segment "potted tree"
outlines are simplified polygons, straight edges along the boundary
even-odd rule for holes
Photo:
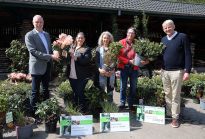
[[[135,42],[133,46],[133,47],[135,50],[137,54],[135,58],[135,63],[136,61],[135,65],[140,66],[141,66],[140,64],[140,60],[149,59],[147,60],[153,61],[158,56],[162,53],[163,49],[163,45],[162,43],[152,42],[148,39],[141,39],[139,40],[135,40]]]
[[[57,132],[56,131],[56,127],[58,119],[59,121],[60,109],[60,105],[59,107],[58,102],[56,98],[54,97],[49,99],[48,99],[44,101],[41,103],[37,104],[37,109],[35,114],[39,115],[39,117],[43,119],[45,124],[45,131],[49,133]]]
[[[16,131],[17,139],[23,139],[30,138],[33,134],[33,125],[35,121],[35,119],[31,117],[25,117],[23,112],[19,111],[17,111],[16,110],[15,115],[16,123],[15,121],[16,127]]]

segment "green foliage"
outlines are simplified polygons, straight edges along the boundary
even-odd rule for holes
[[[7,96],[8,97],[8,101],[7,104],[9,108],[9,111],[13,111],[17,110],[22,111],[26,108],[25,107],[24,103],[27,98],[29,98],[31,89],[31,84],[26,83],[22,82],[18,83],[19,84],[14,84],[10,82],[6,81],[4,81],[0,83],[0,89],[1,95]]]
[[[113,42],[111,43],[110,43],[108,48],[109,48],[107,52],[105,53],[104,58],[104,62],[106,67],[111,70],[114,68],[115,68],[115,67],[117,63],[117,57],[119,54],[120,50],[123,46],[118,42]]]
[[[149,19],[149,16],[146,15],[144,11],[142,12],[142,16],[134,16],[134,22],[133,27],[138,30],[137,35],[144,38],[148,38],[148,27],[147,27]]]
[[[201,82],[199,81],[205,82],[205,74],[203,73],[193,73],[195,74],[191,73],[190,75],[190,79],[183,82],[184,87],[185,86],[189,86],[190,87],[194,86],[196,82]]]
[[[163,47],[162,43],[152,42],[148,39],[144,39],[142,40],[135,40],[135,42],[133,46],[133,47],[137,53],[138,54],[143,57],[152,60],[154,59],[162,53]]]
[[[205,89],[204,91],[205,83],[204,81],[198,81],[196,82],[195,83],[191,88],[190,94],[194,97],[198,98],[198,99],[202,97],[204,94]]]
[[[94,86],[94,84],[92,80],[89,80],[86,86],[85,91],[86,101],[87,99],[88,110],[92,111],[96,111],[94,110],[101,108],[101,103],[107,100],[107,96],[108,97],[106,93],[102,91],[98,88]]]
[[[46,123],[53,121],[58,120],[58,118],[60,114],[60,107],[59,107],[57,99],[54,97],[49,99],[48,99],[42,102],[37,104],[37,109],[35,113],[36,114],[40,116],[40,118],[43,118],[44,119]]]
[[[164,104],[164,96],[162,84],[161,77],[159,76],[152,76],[154,77],[150,79],[147,77],[139,78],[138,81],[137,87],[138,85],[137,94],[138,98],[143,98],[144,100],[144,104],[148,105],[159,106],[163,106]]]
[[[134,16],[134,22],[133,27],[138,30],[140,25],[140,18],[138,16]]]
[[[82,115],[80,111],[82,110],[78,107],[76,106],[75,106],[70,102],[69,101],[65,109],[65,110],[68,114],[68,115],[72,116],[73,115]]]
[[[7,112],[8,108],[9,108],[8,101],[9,103],[8,95],[6,94],[0,94],[0,112]]]
[[[60,98],[65,98],[63,99],[71,100],[72,98],[72,94],[73,92],[69,81],[67,80],[63,82],[57,87],[57,89],[56,90]]]
[[[24,113],[20,111],[16,111],[15,115],[16,119],[16,125],[20,126],[24,126],[25,125],[24,114]]]
[[[10,47],[6,49],[5,53],[6,53],[7,56],[12,62],[10,66],[12,72],[16,72],[17,71],[21,72],[26,73],[28,72],[28,68],[29,54],[27,49],[24,43],[21,42],[17,40],[13,40],[10,44]]]
[[[119,110],[118,106],[114,103],[106,102],[105,102],[101,103],[101,104],[103,111],[103,113],[114,113],[119,111]]]
[[[190,75],[190,79],[183,82],[182,91],[186,97],[190,97],[191,94],[191,97],[196,96],[195,93],[196,95],[196,91],[198,87],[196,86],[202,86],[199,84],[205,84],[205,74],[203,73],[191,73]]]
[[[33,124],[35,121],[35,119],[31,117],[25,117],[24,112],[18,111],[15,112],[15,116],[16,122],[15,120],[16,125],[21,126],[21,127],[26,125]]]

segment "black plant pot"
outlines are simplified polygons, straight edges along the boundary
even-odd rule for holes
[[[53,121],[52,121],[45,123],[45,132],[50,133],[55,133],[57,128],[57,120]]]

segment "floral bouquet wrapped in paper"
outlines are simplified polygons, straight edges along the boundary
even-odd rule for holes
[[[137,54],[136,53],[135,62],[137,66],[138,66],[137,61],[141,61],[139,59],[143,60],[147,59],[151,61],[152,61],[158,56],[162,53],[163,49],[163,45],[162,43],[152,42],[148,39],[144,39],[140,40],[135,40],[135,42],[133,46],[134,49]]]
[[[73,43],[73,39],[72,36],[62,33],[60,34],[58,39],[54,41],[52,46],[54,51],[52,52],[59,57],[62,55],[67,55],[63,53],[65,53],[63,50]]]
[[[115,67],[117,63],[117,57],[120,51],[120,50],[123,46],[118,42],[114,42],[110,43],[108,48],[109,48],[106,52],[104,56],[104,63],[103,67],[106,71],[110,71],[114,70]]]

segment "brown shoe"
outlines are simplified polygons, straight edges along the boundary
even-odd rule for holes
[[[172,119],[171,127],[172,126],[174,128],[178,128],[179,127],[179,123],[177,119]]]

